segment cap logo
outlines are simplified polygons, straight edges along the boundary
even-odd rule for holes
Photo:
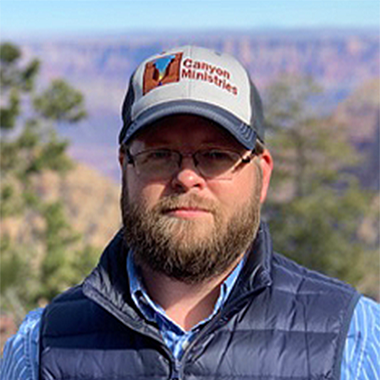
[[[146,64],[144,73],[143,78],[143,95],[155,88],[169,83],[178,82],[180,78],[180,64],[182,57],[183,53],[173,54],[164,56],[149,62]]]
[[[186,79],[201,81],[203,81],[216,86],[236,96],[238,95],[238,87],[231,82],[231,72],[224,68],[205,61],[200,61],[194,60],[190,58],[186,58],[183,63],[183,70],[182,68],[181,78]]]

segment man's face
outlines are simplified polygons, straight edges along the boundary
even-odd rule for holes
[[[200,174],[191,157],[185,157],[180,168],[171,177],[160,180],[153,180],[141,173],[137,173],[132,164],[127,164],[122,153],[123,171],[122,207],[125,237],[128,243],[133,249],[137,263],[181,281],[192,283],[199,283],[211,277],[225,272],[239,259],[252,241],[258,228],[260,212],[260,201],[263,197],[262,176],[260,157],[256,157],[253,162],[242,166],[236,171],[231,179],[206,179]],[[248,153],[240,144],[227,133],[208,120],[196,116],[179,115],[163,119],[148,128],[131,143],[130,150],[132,156],[145,150],[161,148],[175,150],[184,154],[193,153],[201,149],[215,148],[232,150],[244,156]]]

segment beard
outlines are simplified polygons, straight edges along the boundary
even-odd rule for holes
[[[260,222],[260,199],[261,181],[257,181],[252,197],[231,216],[227,218],[215,202],[204,198],[192,193],[171,195],[160,199],[156,205],[149,210],[144,201],[130,202],[125,178],[123,178],[121,202],[124,238],[127,244],[132,250],[136,264],[164,275],[172,279],[189,284],[198,284],[204,282],[229,270],[234,263],[243,255],[255,238]],[[178,218],[168,215],[168,211],[180,207],[195,207],[207,210],[213,218],[213,222]]]

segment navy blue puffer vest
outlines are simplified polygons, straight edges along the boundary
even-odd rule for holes
[[[99,264],[83,284],[68,291],[54,300],[45,310],[42,322],[40,360],[40,379],[45,380],[100,380],[163,379],[214,379],[297,380],[340,379],[340,364],[346,336],[353,311],[359,296],[356,291],[347,285],[308,270],[277,254],[272,254],[271,242],[267,228],[262,224],[241,274],[222,311],[207,324],[188,347],[180,362],[176,361],[165,344],[156,325],[145,320],[130,298],[128,279],[126,275],[126,254],[128,250],[124,245],[121,233],[117,234],[103,254]]]

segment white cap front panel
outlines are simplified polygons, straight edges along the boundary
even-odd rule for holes
[[[199,101],[217,106],[234,115],[249,126],[251,117],[250,90],[249,80],[244,69],[236,59],[227,54],[219,54],[204,48],[186,46],[182,48],[169,51],[143,62],[137,70],[135,74],[133,83],[135,96],[135,100],[132,109],[132,119],[136,119],[141,113],[156,105],[172,101],[185,100]]]

